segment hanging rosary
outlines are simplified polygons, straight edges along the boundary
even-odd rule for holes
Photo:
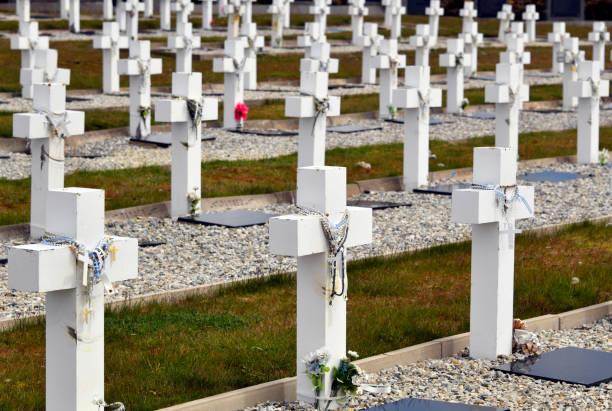
[[[329,98],[327,97],[320,99],[313,94],[301,91],[300,95],[308,96],[313,98],[315,106],[315,113],[313,125],[311,132],[311,136],[313,136],[315,127],[318,120],[320,116],[324,114],[328,111],[330,107]]]

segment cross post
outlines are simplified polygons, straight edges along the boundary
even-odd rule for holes
[[[311,380],[305,372],[304,356],[325,346],[328,351],[330,369],[338,365],[341,358],[346,357],[346,301],[348,282],[346,272],[346,259],[345,248],[372,243],[372,212],[370,208],[346,207],[346,171],[344,167],[314,166],[297,168],[297,206],[308,211],[308,215],[290,215],[271,218],[269,224],[270,250],[272,254],[297,257],[297,399],[312,404],[316,404],[323,410],[331,400],[330,409],[336,409],[337,405],[330,399],[331,373],[327,373],[324,378],[324,389],[317,393],[313,390]],[[334,241],[343,236],[335,234],[348,224],[343,248],[331,251],[322,224],[324,218],[333,229]]]
[[[429,52],[432,45],[429,35],[430,28],[428,24],[416,24],[416,30],[415,35],[409,37],[409,42],[411,46],[415,47],[415,66],[425,66],[429,67]]]
[[[392,100],[392,92],[397,89],[398,81],[398,73],[400,68],[406,68],[406,56],[398,54],[398,43],[396,39],[383,39],[380,46],[380,51],[374,62],[374,66],[380,70],[379,105],[379,117],[382,119],[389,119],[394,117],[393,113],[395,112],[394,106]]]
[[[39,238],[47,229],[46,212],[49,207],[48,192],[51,190],[64,188],[64,141],[67,136],[84,134],[84,111],[65,110],[66,85],[57,83],[34,84],[33,113],[19,113],[13,115],[13,137],[28,139],[30,143],[32,165],[31,170],[31,181],[30,236]]]
[[[468,78],[472,76],[477,72],[478,66],[478,46],[483,43],[483,34],[478,32],[478,22],[473,22],[471,23],[464,23],[463,28],[463,32],[461,33],[461,37],[464,41],[465,47],[465,52],[471,56],[470,63],[464,73],[465,78]]]
[[[375,23],[365,23],[362,36],[357,39],[357,45],[363,47],[362,56],[362,75],[361,82],[364,84],[376,84],[376,68],[374,64],[374,60],[378,54],[380,44],[384,37],[378,34],[378,25]]]
[[[525,22],[527,39],[525,40],[528,42],[536,42],[536,21],[539,20],[540,16],[536,9],[536,4],[530,4],[525,6],[525,10],[522,15],[522,18]]]
[[[237,128],[242,124],[234,118],[234,110],[237,104],[244,102],[244,76],[246,60],[245,51],[247,47],[247,40],[243,37],[236,37],[238,38],[224,40],[224,57],[213,59],[213,71],[224,73],[224,109],[223,128]]]
[[[244,85],[246,90],[257,90],[257,51],[263,49],[264,45],[264,37],[257,34],[257,23],[250,23],[245,25],[243,24],[241,28],[241,35],[246,41],[247,46],[245,50],[245,55],[246,59],[245,66],[245,70]]]
[[[593,31],[588,33],[588,40],[593,43],[592,56],[592,60],[598,62],[602,73],[605,69],[605,50],[606,44],[610,39],[610,33],[607,31],[605,22],[601,21],[593,22]]]
[[[118,63],[120,55],[120,49],[128,48],[129,42],[127,36],[121,36],[118,22],[103,22],[103,35],[94,37],[93,46],[94,48],[103,50],[103,89],[104,93],[115,93],[119,92],[120,86],[118,68]]]
[[[212,30],[213,12],[213,0],[202,0],[202,29],[207,30]]]
[[[123,0],[123,8],[125,12],[126,16],[126,34],[130,41],[138,39],[138,23],[139,13],[144,11],[145,7],[144,3],[143,3],[138,0]]]
[[[193,36],[192,23],[185,23],[177,22],[177,33],[168,37],[168,48],[176,50],[176,72],[192,72],[192,59],[193,49],[201,48],[201,40],[199,36]]]
[[[514,255],[515,220],[533,217],[534,203],[534,188],[530,186],[520,186],[516,184],[517,163],[515,153],[511,148],[491,147],[474,148],[473,188],[463,189],[455,189],[452,194],[451,222],[472,224],[471,292],[470,305],[470,354],[471,358],[495,360],[498,355],[510,355],[512,351],[513,310]]]
[[[160,14],[160,29],[167,31],[171,30],[171,0],[160,0],[159,12]]]
[[[498,37],[498,41],[505,42],[506,33],[510,32],[510,23],[514,20],[515,16],[512,10],[512,4],[503,4],[501,10],[497,14],[497,18],[500,22],[499,21]]]
[[[314,15],[314,19],[315,23],[318,23],[318,27],[320,31],[318,38],[321,39],[325,38],[327,26],[327,16],[330,12],[331,0],[314,0],[314,6],[309,6],[309,14]]]
[[[570,110],[577,106],[578,100],[576,96],[571,94],[572,88],[571,84],[578,79],[577,74],[579,64],[585,60],[585,52],[579,50],[579,39],[576,37],[569,37],[564,40],[563,50],[557,57],[558,61],[562,62],[564,66],[563,71],[563,110]]]
[[[439,31],[439,23],[440,17],[444,15],[444,9],[440,5],[440,0],[430,0],[430,6],[425,9],[425,14],[430,17],[428,22],[430,29],[431,45],[434,46],[437,44],[438,35]]]
[[[471,55],[464,52],[464,40],[460,39],[449,39],[447,42],[447,52],[440,55],[440,67],[447,67],[447,113],[459,113],[463,110],[462,105],[464,97],[464,70],[466,66],[470,67],[471,61]]]
[[[48,194],[47,220],[49,237],[44,237],[42,243],[11,247],[8,256],[8,287],[20,291],[46,293],[46,409],[66,411],[98,411],[104,402],[104,292],[113,293],[112,282],[134,279],[138,277],[138,244],[135,238],[104,236],[104,190],[73,188],[52,189]],[[102,260],[102,269],[94,269],[94,262]],[[116,252],[110,254],[111,245]]]
[[[197,72],[172,73],[172,99],[157,100],[155,108],[155,121],[172,122],[171,203],[171,217],[175,218],[199,212],[201,193],[201,155],[202,121],[218,119],[218,102],[216,98],[202,98],[202,74]]]
[[[549,33],[547,38],[548,42],[552,43],[553,47],[552,64],[552,73],[563,73],[563,69],[564,65],[562,61],[559,61],[558,57],[562,52],[565,39],[569,37],[569,33],[566,33],[566,29],[565,22],[553,22],[553,31]]]
[[[364,17],[369,15],[369,10],[365,5],[365,0],[351,0],[349,7],[349,14],[351,17],[352,45],[358,45],[358,38],[363,35]]]
[[[404,141],[403,164],[403,180],[404,190],[411,190],[420,186],[427,185],[429,172],[429,129],[430,107],[442,107],[442,89],[430,87],[430,66],[408,66],[405,70],[405,87],[393,91],[393,106],[404,109]]]

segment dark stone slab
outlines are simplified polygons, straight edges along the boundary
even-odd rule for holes
[[[73,155],[66,155],[66,158],[75,158],[90,159],[103,158],[108,156],[101,154],[75,154]]]
[[[430,117],[430,120],[429,125],[440,125],[445,123],[445,121],[444,121]],[[404,120],[402,119],[385,119],[384,121],[393,123],[398,124],[404,124]]]
[[[95,35],[96,33],[95,31],[91,30],[86,30],[84,31],[79,31],[78,35],[79,34],[84,35]]]
[[[343,33],[348,32],[351,30],[347,28],[333,27],[329,27],[326,29],[326,33]]]
[[[471,411],[504,410],[500,408],[488,407],[473,405],[430,400],[411,398],[407,398],[396,402],[380,405],[372,408],[368,408],[369,411],[447,411]]]
[[[540,172],[532,173],[521,175],[516,178],[526,181],[539,182],[562,182],[572,180],[579,178],[584,178],[588,177],[587,175],[565,172],[549,171]]]
[[[222,226],[234,228],[266,224],[271,217],[275,217],[277,215],[249,210],[231,210],[212,213],[203,213],[194,217],[179,217],[179,221],[198,224]]]
[[[477,111],[475,112],[466,114],[467,117],[471,117],[472,118],[489,120],[493,119],[493,121],[496,117],[495,118],[495,113],[483,111]]]
[[[146,241],[139,241],[139,247],[143,248],[154,247],[167,244],[166,242],[160,241],[162,242]]]
[[[470,77],[471,79],[485,81],[495,81],[496,79],[495,75],[478,75]]]
[[[243,134],[270,137],[296,136],[297,136],[299,132],[288,130],[276,130],[254,129],[227,129],[227,131],[239,134]]]
[[[337,85],[331,85],[327,88],[330,90],[341,89],[362,89],[366,86],[365,85],[359,84],[339,84]]]
[[[327,132],[334,132],[346,134],[351,133],[361,132],[375,130],[382,130],[382,127],[370,126],[365,126],[357,124],[345,124],[347,125],[331,126],[327,127]]]
[[[494,368],[503,372],[557,382],[563,382],[584,385],[589,387],[598,385],[612,380],[612,353],[601,351],[584,349],[575,347],[567,347],[522,360],[502,365]]]
[[[89,101],[92,99],[80,97],[66,97],[66,102],[82,102]]]
[[[607,104],[603,104],[601,107],[602,110],[612,110],[612,103],[605,103]]]
[[[349,200],[346,205],[352,206],[370,208],[374,210],[379,210],[391,208],[404,207],[409,207],[413,205],[410,203],[400,203],[379,201],[367,200]]]
[[[0,155],[0,159],[10,159],[10,155]]]
[[[542,78],[554,78],[559,77],[558,75],[551,73],[525,73],[525,77]]]
[[[455,184],[444,184],[435,186],[431,186],[412,189],[414,193],[427,194],[450,195],[452,195],[452,191],[455,189],[461,189],[468,188],[472,187],[471,184],[461,183]]]
[[[8,258],[0,258],[0,265],[4,265],[8,264]]]
[[[150,144],[165,148],[170,146],[172,142],[171,133],[159,133],[157,134],[152,134],[148,136],[139,139],[135,138],[131,138],[130,141],[139,143]],[[214,141],[217,137],[212,137],[202,136],[202,141]]]

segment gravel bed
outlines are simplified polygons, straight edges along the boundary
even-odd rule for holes
[[[134,237],[144,241],[165,241],[165,245],[139,249],[139,279],[119,284],[115,295],[107,299],[120,299],[167,290],[184,288],[221,281],[225,282],[247,277],[263,276],[282,271],[296,270],[296,259],[270,255],[268,248],[268,225],[235,229],[179,223],[168,218],[141,217],[131,221],[108,221],[106,232],[111,234]],[[449,219],[451,200],[449,196],[426,195],[403,192],[380,192],[360,196],[365,199],[411,203],[412,207],[402,207],[374,212],[373,245],[350,248],[350,259],[376,255],[386,255],[469,239],[470,225],[452,223]],[[535,218],[519,221],[517,227],[523,229],[553,224],[576,222],[610,215],[610,169],[605,167],[568,164],[547,168],[593,175],[587,178],[560,183],[536,183]],[[7,267],[0,265],[0,319],[11,318],[36,314],[44,309],[44,294],[15,292],[7,289]],[[28,242],[24,237],[0,242],[0,258],[7,256],[9,246]],[[266,207],[264,211],[281,215],[296,211],[293,206],[286,204]],[[529,171],[541,171],[546,168],[520,169],[520,174]]]
[[[504,408],[515,410],[538,410],[543,409],[566,410],[603,410],[612,408],[612,383],[604,383],[594,387],[585,387],[577,384],[557,383],[526,377],[510,375],[491,369],[501,364],[524,358],[523,355],[503,357],[495,361],[483,360],[474,360],[458,354],[454,356],[441,359],[420,361],[412,364],[397,366],[359,377],[359,383],[380,384],[388,385],[392,388],[390,394],[378,394],[360,393],[348,402],[349,409],[365,409],[405,398],[416,398]],[[575,329],[559,330],[545,330],[537,333],[541,346],[541,352],[547,352],[564,347],[577,347],[612,352],[612,316],[598,321]],[[252,411],[311,410],[307,404],[294,402],[268,402],[245,410]]]
[[[65,173],[70,174],[78,170],[103,170],[133,168],[149,165],[169,165],[171,161],[171,148],[146,147],[130,144],[128,137],[119,137],[100,142],[77,146],[73,151],[69,147],[66,151]],[[214,136],[217,140],[202,142],[202,161],[270,158],[297,152],[297,138],[293,136],[272,137],[249,134],[239,134],[218,128],[208,128],[203,130],[204,136]],[[379,120],[361,120],[356,123],[366,126],[382,127],[382,129],[350,134],[344,134],[332,132],[327,134],[326,145],[328,149],[339,147],[351,147],[399,142],[403,141],[403,125]],[[447,141],[460,140],[479,136],[494,135],[495,129],[495,121],[448,114],[434,114],[433,118],[443,120],[443,124],[430,126],[430,139]],[[520,122],[520,132],[576,129],[576,112],[522,111]],[[29,155],[24,153],[12,153],[10,159],[0,159],[0,178],[15,179],[25,178],[30,175],[31,161]],[[602,127],[612,125],[612,110],[601,110],[600,123]],[[73,155],[104,155],[99,158],[91,158],[69,157]]]

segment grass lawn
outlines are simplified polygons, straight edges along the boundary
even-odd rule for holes
[[[230,287],[211,296],[195,297],[170,305],[152,304],[105,314],[105,397],[107,401],[123,401],[129,410],[151,410],[273,380],[295,375],[296,275],[285,274]],[[349,297],[347,311],[347,348],[356,351],[365,357],[459,333],[469,331],[470,241],[384,258],[373,258],[349,263]],[[563,230],[553,235],[519,234],[516,247],[514,310],[516,317],[527,318],[550,313],[558,313],[606,301],[612,298],[612,226],[583,223]],[[45,363],[45,340],[44,321],[0,333],[0,409],[44,409]],[[580,279],[579,284],[572,284],[572,276]]]
[[[259,160],[215,161],[202,163],[202,193],[204,198],[225,196],[268,193],[295,189],[297,155],[293,154],[274,158]],[[65,177],[65,187],[74,186],[100,188],[106,191],[106,209],[110,210],[170,200],[170,170],[166,167],[151,166],[142,168],[104,171],[80,171]],[[348,182],[368,179],[402,175],[403,166],[403,148],[401,143],[346,148],[335,148],[326,152],[326,164],[347,167]],[[569,131],[524,133],[520,135],[519,155],[521,159],[541,158],[576,154],[576,130]],[[430,141],[430,150],[438,157],[430,160],[430,171],[471,167],[474,147],[494,146],[494,137],[482,137],[456,143]],[[29,222],[30,178],[19,180],[0,180],[0,225]],[[612,150],[612,127],[600,129],[600,147]],[[371,169],[365,169],[357,165],[360,160],[371,164]]]

